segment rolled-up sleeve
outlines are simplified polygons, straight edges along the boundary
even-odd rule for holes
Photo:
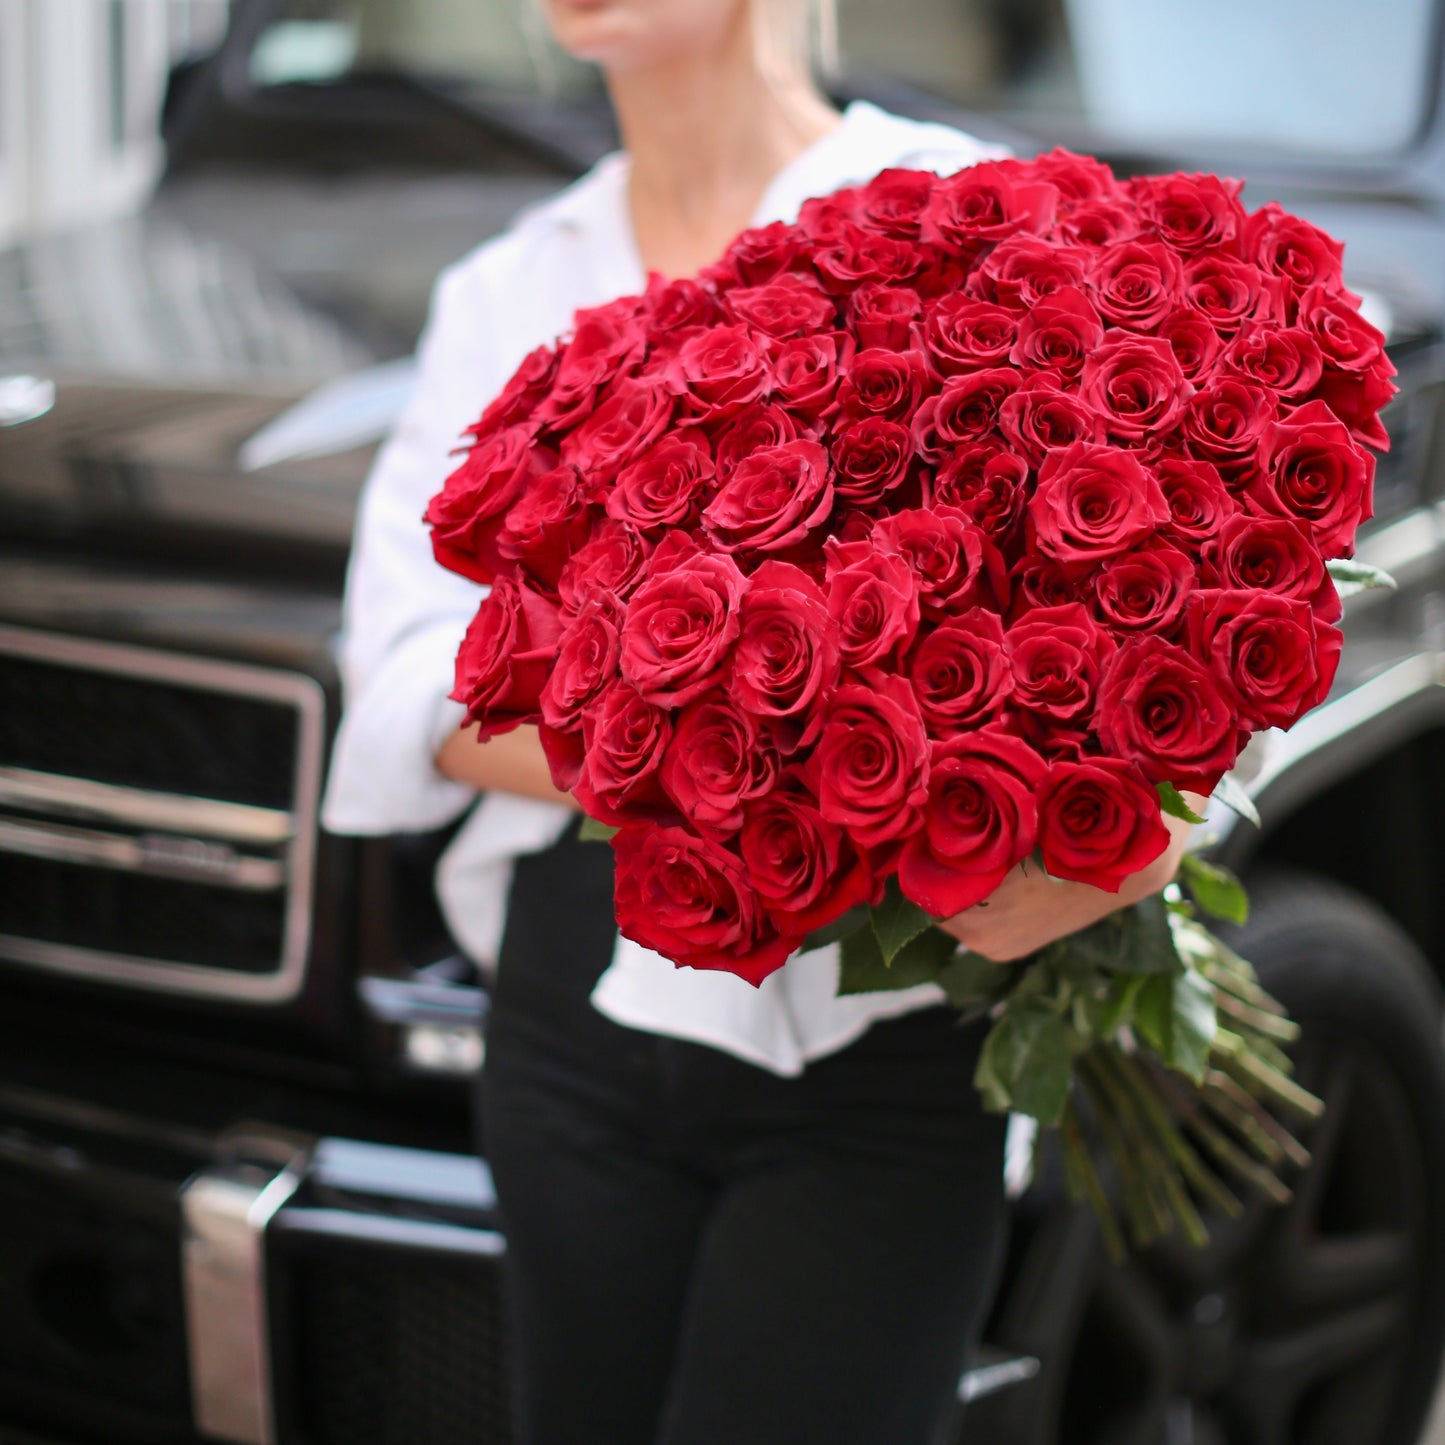
[[[454,467],[463,429],[473,422],[498,385],[495,341],[489,346],[485,279],[475,257],[443,273],[434,289],[429,319],[420,343],[418,389],[378,457],[362,492],[347,578],[340,655],[344,707],[322,811],[323,825],[335,832],[369,834],[437,828],[459,815],[475,797],[473,790],[438,773],[434,759],[441,744],[460,723],[464,710],[449,699],[457,647],[485,589],[438,566],[422,518],[428,502]]]

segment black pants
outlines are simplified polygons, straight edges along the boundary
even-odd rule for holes
[[[532,1445],[932,1445],[946,1437],[959,1378],[994,1286],[1006,1217],[1001,1184],[1004,1120],[981,1113],[971,1076],[982,1030],[959,1027],[945,1007],[878,1023],[852,1045],[785,1080],[719,1051],[614,1025],[590,1007],[589,991],[611,954],[609,850],[569,841],[520,867],[489,1032],[481,1111],[483,1146],[494,1173],[506,1227],[520,1442]]]

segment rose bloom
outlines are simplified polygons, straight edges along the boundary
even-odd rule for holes
[[[664,789],[686,818],[703,830],[731,834],[741,827],[744,801],[769,793],[777,779],[780,761],[757,722],[726,699],[713,695],[686,706],[677,716],[673,735],[662,760],[661,779]]]
[[[1216,467],[1207,462],[1175,458],[1164,458],[1154,468],[1170,512],[1170,519],[1165,529],[1166,535],[1190,548],[1196,549],[1216,537],[1225,519],[1240,512],[1240,504],[1225,486]]]
[[[508,563],[497,550],[497,540],[505,524],[508,509],[519,499],[530,478],[555,465],[555,453],[534,447],[528,428],[517,426],[484,435],[468,452],[461,465],[452,472],[441,491],[431,498],[423,521],[430,527],[433,552],[441,566],[480,583],[490,582]]]
[[[1105,751],[1139,766],[1150,781],[1162,781],[1208,796],[1236,760],[1243,735],[1232,698],[1222,691],[1210,670],[1182,647],[1148,634],[1129,639],[1114,655],[1104,672],[1093,721]]]
[[[554,659],[559,631],[556,607],[511,576],[499,576],[468,627],[456,658],[455,685],[450,697],[466,707],[466,722],[479,724],[478,737],[483,740],[539,719],[540,695]]]
[[[583,748],[570,790],[587,815],[611,825],[666,816],[671,809],[659,783],[659,770],[674,728],[669,711],[645,701],[625,680],[609,684],[583,714]],[[565,752],[554,735],[553,740],[559,760],[566,762]]]
[[[919,585],[917,576],[905,558],[880,552],[869,541],[843,542],[831,537],[826,539],[828,610],[838,629],[840,656],[845,665],[858,670],[891,666],[899,653],[912,642],[920,621]]]
[[[1000,408],[1019,384],[1019,374],[1014,368],[1006,366],[965,373],[951,378],[937,394],[925,400],[914,415],[912,428],[920,454],[932,461],[942,461],[958,446],[983,439],[993,433],[998,425]]]
[[[683,343],[669,363],[665,375],[667,385],[675,394],[686,399],[695,413],[702,416],[730,415],[765,396],[770,385],[767,360],[761,341],[746,326],[721,326],[694,333]]]
[[[561,634],[550,673],[540,695],[540,710],[543,721],[555,731],[580,730],[584,711],[607,685],[617,678],[620,653],[620,640],[615,609],[601,598],[593,602],[567,624]]]
[[[1208,381],[1186,403],[1179,431],[1193,456],[1213,462],[1228,477],[1234,476],[1251,464],[1266,429],[1276,417],[1277,404],[1273,393],[1258,385],[1231,376]]]
[[[1015,679],[1011,702],[1021,715],[1021,722],[1038,746],[1052,753],[1057,747],[1076,748],[1087,732],[1101,676],[1117,645],[1078,602],[1055,607],[1036,608],[1009,627],[1005,643]]]
[[[733,973],[756,986],[784,963],[802,940],[802,934],[780,935],[748,880],[742,859],[725,847],[676,827],[624,827],[612,840],[616,860],[615,907],[620,933],[683,966]]]
[[[1220,349],[1219,335],[1207,319],[1193,307],[1183,306],[1170,311],[1159,323],[1154,334],[1169,345],[1186,378],[1196,385],[1212,371]]]
[[[670,435],[661,439],[622,471],[607,496],[607,514],[644,531],[685,524],[692,519],[714,473],[713,461],[705,441],[694,434],[682,436]]]
[[[775,278],[760,286],[730,290],[726,295],[726,305],[735,318],[761,333],[779,339],[800,336],[831,328],[836,318],[836,306],[815,282],[800,275],[789,273]]]
[[[829,705],[814,759],[820,810],[824,818],[846,829],[859,847],[888,857],[892,846],[920,826],[927,792],[929,743],[912,689],[899,677],[877,677],[868,685],[839,686]]]
[[[873,507],[908,477],[914,459],[913,436],[907,427],[880,417],[867,417],[857,423],[842,427],[835,435],[831,449],[835,467],[834,489],[840,500],[859,507]]]
[[[702,694],[720,680],[739,629],[740,602],[749,584],[730,557],[696,553],[663,571],[659,564],[662,548],[653,557],[652,572],[629,602],[622,631],[621,673],[647,701],[659,706],[678,707]]]
[[[1062,451],[1079,442],[1102,443],[1106,440],[1105,418],[1074,391],[1063,390],[1057,378],[1050,372],[1040,372],[1031,376],[1016,390],[1004,399],[999,411],[999,430],[1006,441],[1031,464],[1038,466],[1049,456]]]
[[[1046,767],[1030,744],[998,728],[984,728],[934,745],[923,827],[904,844],[898,870],[899,886],[905,895],[936,918],[949,918],[985,899],[1033,849],[1037,831],[1037,794]]]
[[[896,352],[873,348],[856,352],[848,366],[838,392],[838,409],[851,416],[875,415],[905,421],[913,414],[928,384],[926,367],[921,357],[912,351]]]
[[[1037,489],[1028,506],[1040,551],[1064,565],[1095,565],[1142,542],[1169,521],[1169,511],[1155,475],[1145,467],[1131,451],[1079,442],[1047,457],[1040,468]]]
[[[728,479],[740,463],[755,452],[799,439],[800,433],[798,423],[789,411],[776,404],[764,405],[759,404],[744,409],[719,427],[704,427],[714,438],[714,456],[716,475],[720,481]]]
[[[1124,881],[1156,860],[1169,847],[1170,833],[1162,821],[1158,795],[1133,765],[1116,759],[1094,758],[1077,762],[1062,760],[1052,763],[1039,796],[1039,848],[1045,869],[1051,877],[1083,883],[1116,894]]]
[[[1353,554],[1355,532],[1372,514],[1374,458],[1355,442],[1347,429],[1322,402],[1310,402],[1265,430],[1260,443],[1260,460],[1264,471],[1250,483],[1246,494],[1251,507],[1263,513],[1295,518],[1309,529],[1318,547],[1326,557],[1344,557]]]
[[[935,507],[956,507],[996,542],[1004,546],[1022,517],[1029,471],[1028,462],[1018,454],[983,442],[959,448],[932,477],[930,502]]]
[[[856,193],[855,214],[858,220],[868,228],[899,239],[909,240],[917,238],[923,214],[933,191],[934,177],[930,172],[899,168],[890,168],[882,171]]]
[[[1220,255],[1207,255],[1196,258],[1186,267],[1184,295],[1188,303],[1205,316],[1220,334],[1234,333],[1244,321],[1251,317],[1273,320],[1281,319],[1284,308],[1280,284],[1273,278],[1264,276],[1253,265]]]
[[[1268,388],[1279,396],[1297,398],[1307,395],[1321,380],[1323,360],[1317,343],[1301,328],[1285,328],[1247,321],[1224,352],[1223,365],[1229,372]]]
[[[1060,196],[1054,185],[1026,178],[1025,168],[1019,163],[987,161],[967,167],[936,183],[922,218],[922,236],[965,250],[998,241],[1021,230],[1040,235],[1050,227]]]
[[[641,316],[643,304],[639,297],[577,312],[572,338],[561,346],[557,370],[550,390],[535,409],[534,419],[556,430],[574,427],[589,414],[602,387],[627,373],[642,359],[645,349],[645,331]]]
[[[1286,519],[1239,514],[1227,517],[1203,547],[1204,576],[1215,587],[1257,589],[1308,602],[1322,622],[1336,622],[1343,612],[1340,598],[1317,547],[1300,524]]]
[[[746,803],[738,845],[751,884],[782,932],[807,934],[823,927],[871,896],[875,884],[865,862],[852,846],[844,830],[824,819],[806,790],[785,782],[778,788]]]
[[[1097,309],[1107,322],[1139,331],[1151,330],[1183,297],[1183,270],[1173,250],[1158,243],[1131,240],[1103,247],[1097,253],[1093,269],[1085,282]]]
[[[1061,290],[1080,287],[1091,260],[1085,248],[1073,249],[1059,244],[1058,239],[1047,241],[1031,235],[1017,235],[998,244],[983,259],[971,279],[971,288],[1015,311],[1028,311]]]
[[[507,512],[504,525],[496,540],[496,552],[502,557],[521,562],[538,585],[551,595],[566,561],[588,537],[595,514],[589,507],[581,477],[575,468],[565,464],[532,479]]]
[[[564,566],[557,584],[563,621],[576,616],[592,596],[599,595],[608,600],[625,601],[636,588],[645,570],[652,548],[632,527],[608,518],[596,527],[588,541],[575,551]]]
[[[861,347],[895,351],[903,350],[907,344],[912,326],[923,314],[922,302],[918,292],[912,288],[890,284],[873,283],[862,286],[851,295],[848,304],[848,322]]]
[[[996,613],[976,607],[955,620],[941,624],[920,641],[910,658],[908,671],[929,736],[939,740],[974,727],[997,716],[1013,693],[1014,679],[1006,649],[1002,623]]]
[[[1211,248],[1231,245],[1247,219],[1239,198],[1242,182],[1205,175],[1135,176],[1127,186],[1143,217],[1158,238],[1182,253],[1194,253]]]
[[[1342,285],[1343,245],[1309,222],[1287,214],[1276,202],[1267,202],[1245,221],[1242,240],[1243,254],[1267,271],[1291,282],[1302,291],[1318,283],[1328,291],[1337,291]]]
[[[777,347],[773,359],[773,393],[776,400],[795,414],[811,420],[830,406],[836,394],[843,370],[852,355],[852,339],[840,333],[820,333],[783,342]]]
[[[1166,631],[1179,619],[1195,580],[1195,566],[1188,556],[1176,548],[1158,540],[1108,561],[1092,579],[1095,614],[1106,627],[1125,632]]]
[[[961,512],[949,508],[903,510],[881,518],[873,527],[872,542],[880,551],[904,558],[918,578],[918,602],[924,615],[935,619],[960,612],[986,601],[1006,585],[996,554],[983,533]]]
[[[1076,377],[1086,360],[1104,341],[1104,329],[1096,310],[1080,290],[1066,288],[1057,291],[1032,308],[1018,321],[1016,341],[1008,356],[1016,366],[1026,370],[1051,369],[1066,378]]]
[[[944,376],[999,366],[1008,359],[1018,331],[1019,319],[1013,312],[1001,306],[957,293],[943,296],[927,304],[922,332],[923,344],[934,367]]]
[[[1150,433],[1166,431],[1174,423],[1191,389],[1168,343],[1155,338],[1116,334],[1093,349],[1083,365],[1080,381],[1080,398],[1103,418],[1107,433],[1126,442],[1139,442]]]
[[[623,379],[610,388],[580,426],[563,438],[562,456],[586,473],[592,485],[612,480],[618,471],[660,437],[673,419],[673,401],[656,378],[637,376]]]
[[[1255,590],[1203,590],[1191,598],[1188,619],[1189,647],[1238,698],[1241,714],[1253,729],[1292,726],[1304,713],[1324,700],[1336,671],[1343,639],[1338,629],[1317,620],[1307,603]]]
[[[714,547],[725,552],[778,552],[797,545],[829,518],[834,502],[833,479],[827,451],[814,442],[800,440],[761,450],[741,461],[702,513],[702,525]]]

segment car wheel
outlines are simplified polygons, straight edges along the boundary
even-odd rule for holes
[[[1370,902],[1332,883],[1295,872],[1272,870],[1251,877],[1252,919],[1229,938],[1303,1027],[1294,1055],[1299,1080],[1326,1100],[1326,1116],[1307,1138],[1313,1157],[1285,1207],[1252,1202],[1240,1220],[1211,1220],[1211,1244],[1200,1252],[1172,1239],[1113,1268],[1089,1213],[1057,1202],[1023,1224],[1024,1241],[990,1333],[995,1343],[1041,1360],[1039,1376],[968,1411],[960,1439],[1012,1445],[1406,1445],[1417,1440],[1431,1402],[1445,1340],[1445,1049],[1440,991],[1416,945]]]

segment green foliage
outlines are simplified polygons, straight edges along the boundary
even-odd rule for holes
[[[1327,569],[1342,599],[1367,590],[1376,589],[1397,590],[1397,583],[1389,573],[1380,568],[1354,560],[1338,559],[1327,562]]]
[[[1156,786],[1163,812],[1168,815],[1195,824],[1204,822],[1202,817],[1194,813],[1176,787],[1171,782],[1159,782]]]
[[[1203,912],[1241,926],[1247,921],[1249,904],[1247,893],[1237,877],[1228,870],[1188,852],[1181,858],[1179,880]]]
[[[926,930],[932,927],[935,921],[930,914],[904,896],[895,875],[888,879],[883,901],[870,909],[871,925],[885,964],[891,964],[903,949]]]
[[[862,928],[842,939],[839,995],[898,990],[937,981],[943,968],[958,948],[956,940],[939,930],[931,927],[914,937],[894,954],[891,961],[886,960],[876,935],[871,928]]]
[[[1160,974],[1150,977],[1135,998],[1134,1021],[1139,1033],[1167,1065],[1186,1075],[1196,1084],[1202,1082],[1217,1029],[1213,986],[1197,972],[1187,969],[1172,976]]]
[[[1007,1008],[986,1037],[975,1072],[975,1082],[988,1109],[998,1112],[1012,1110],[1029,1115],[1047,1127],[1057,1126],[1063,1115],[1072,1082],[1072,1051],[1069,1027],[1058,1013],[1040,1001],[1023,1001]]]
[[[867,905],[861,904],[847,911],[832,922],[808,934],[800,948],[801,952],[813,951],[843,939],[851,934],[868,927],[870,910]]]
[[[584,816],[578,834],[580,840],[607,842],[611,840],[619,830],[617,827],[603,823],[590,817]]]
[[[1242,786],[1229,774],[1225,774],[1218,783],[1212,797],[1256,827],[1261,827],[1260,815],[1252,800]]]

